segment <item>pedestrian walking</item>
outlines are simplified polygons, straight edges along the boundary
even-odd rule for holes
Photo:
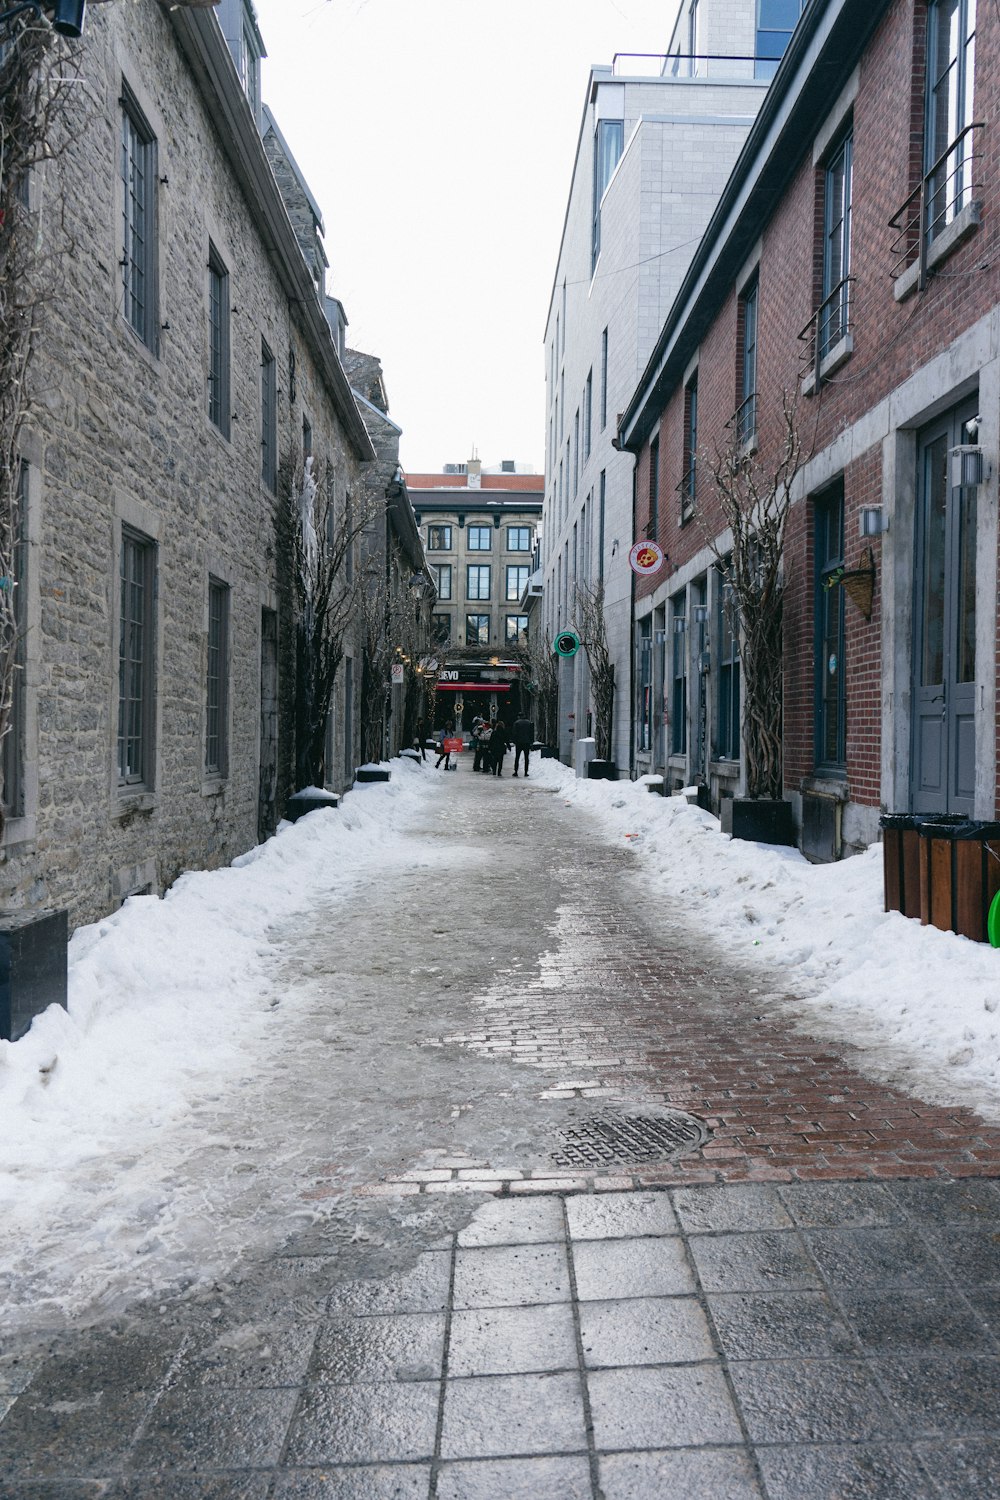
[[[426,761],[425,742],[427,733],[425,717],[421,716],[417,721],[416,730],[416,738],[415,743],[420,755],[422,761]]]
[[[502,766],[504,755],[509,745],[505,721],[498,720],[490,735],[489,744],[489,768],[496,777],[502,776]]]
[[[439,754],[435,765],[435,769],[440,767],[443,759],[445,763],[445,771],[450,770],[450,751],[446,748],[445,741],[453,736],[454,726],[453,721],[448,721],[440,735],[438,743]]]
[[[474,752],[473,772],[479,772],[485,770],[489,734],[489,730],[482,716],[478,716],[473,720],[472,733]]]
[[[519,765],[522,755],[524,763],[524,776],[528,778],[530,751],[535,739],[534,722],[523,716],[514,721],[512,736],[515,753],[513,776],[517,778]]]

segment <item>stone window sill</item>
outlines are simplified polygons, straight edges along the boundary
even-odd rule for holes
[[[137,791],[133,792],[126,788],[119,788],[117,804],[112,811],[112,817],[120,820],[137,813],[151,813],[157,805],[157,797],[154,792],[146,791]]]
[[[931,241],[927,250],[926,270],[931,271],[945,259],[980,226],[981,208],[979,202],[972,202],[965,207],[946,228]],[[893,287],[894,298],[898,303],[904,300],[917,290],[919,278],[919,264],[915,261],[894,280]]]
[[[205,798],[216,796],[225,792],[228,782],[228,778],[223,776],[206,776],[201,785],[201,795]]]
[[[818,773],[812,776],[802,778],[799,791],[804,795],[824,797],[839,802],[846,802],[849,796],[847,787],[846,772],[831,771],[824,773]]]
[[[820,364],[819,375],[819,384],[843,365],[853,354],[853,336],[848,332],[832,347]],[[810,370],[802,380],[801,389],[803,396],[809,397],[816,393],[817,385],[814,371]]]

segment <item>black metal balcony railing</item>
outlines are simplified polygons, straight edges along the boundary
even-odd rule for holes
[[[982,152],[976,150],[975,133],[983,128],[983,122],[973,122],[962,130],[941,154],[889,221],[889,227],[897,232],[890,246],[891,263],[890,274],[894,280],[913,264],[918,266],[917,290],[923,290],[926,280],[928,250],[933,242],[976,198],[977,186],[973,180],[973,163],[981,158]]]
[[[756,407],[757,393],[753,392],[739,405],[725,426],[733,431],[737,447],[741,448],[748,444],[755,436],[757,428],[757,412]]]
[[[693,460],[691,465],[675,488],[680,500],[680,518],[682,523],[690,519],[694,513],[696,494],[696,464]]]
[[[815,389],[819,387],[821,367],[831,352],[853,329],[852,304],[854,277],[849,276],[842,279],[819,305],[797,338],[804,346],[800,355],[800,373],[803,377],[811,370]]]

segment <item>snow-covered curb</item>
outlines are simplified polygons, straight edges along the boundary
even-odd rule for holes
[[[718,820],[679,797],[661,798],[639,783],[584,781],[556,760],[533,762],[532,779],[558,790],[567,804],[591,811],[611,835],[633,846],[651,878],[651,898],[678,907],[693,924],[716,937],[743,963],[757,963],[772,973],[783,970],[787,989],[804,1002],[810,1029],[883,1051],[885,1072],[925,1097],[972,1106],[995,1120],[1000,1112],[1000,951],[883,911],[881,845],[836,864],[812,865],[796,851],[734,840],[720,833]]]

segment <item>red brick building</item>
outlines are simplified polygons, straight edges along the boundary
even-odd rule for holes
[[[635,769],[662,771],[672,785],[703,782],[715,804],[743,787],[740,666],[716,558],[728,545],[712,474],[713,456],[735,449],[752,455],[761,475],[774,474],[788,401],[803,450],[785,542],[783,794],[792,802],[807,852],[828,858],[876,839],[880,811],[955,812],[991,818],[998,800],[997,454],[1000,435],[1000,120],[1000,10],[968,0],[812,0],[805,11],[620,427],[619,442],[636,455],[636,535],[656,535],[670,559],[659,575],[636,581]]]

